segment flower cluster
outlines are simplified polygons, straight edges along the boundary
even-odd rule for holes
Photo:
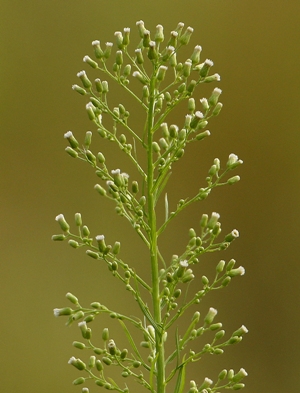
[[[85,307],[81,306],[77,297],[70,293],[65,296],[74,306],[54,309],[54,316],[67,316],[67,325],[77,322],[83,341],[74,341],[73,346],[80,351],[89,351],[90,357],[85,361],[72,355],[68,363],[85,374],[72,382],[77,386],[93,380],[97,386],[123,393],[131,392],[130,380],[134,380],[152,393],[166,393],[170,390],[169,383],[175,381],[175,393],[211,393],[226,389],[238,390],[244,387],[242,380],[248,373],[242,368],[237,372],[225,369],[220,372],[215,383],[210,378],[202,376],[198,382],[192,380],[188,389],[185,379],[186,368],[190,363],[198,361],[206,354],[221,355],[227,346],[239,343],[248,331],[244,325],[227,337],[221,322],[216,322],[217,310],[211,306],[201,317],[200,311],[195,311],[188,327],[177,323],[190,307],[198,307],[204,297],[213,290],[226,288],[233,278],[244,275],[245,270],[243,266],[236,267],[234,259],[218,261],[213,278],[202,275],[198,289],[193,293],[187,293],[188,284],[195,278],[194,267],[207,252],[226,251],[239,234],[236,228],[225,235],[221,235],[220,215],[216,212],[201,215],[199,232],[190,227],[186,247],[180,255],[163,255],[159,247],[160,236],[178,214],[191,204],[205,200],[216,187],[235,184],[240,180],[239,175],[228,175],[244,162],[234,154],[230,154],[226,163],[222,165],[219,159],[215,158],[208,171],[205,183],[194,196],[180,199],[170,211],[167,194],[163,192],[170,177],[173,163],[181,159],[190,143],[198,143],[211,135],[207,128],[209,121],[220,113],[223,105],[219,100],[222,90],[216,87],[207,98],[196,98],[196,91],[202,84],[221,81],[219,74],[210,74],[213,63],[210,59],[201,60],[202,46],[196,45],[187,59],[180,61],[179,55],[180,49],[188,44],[194,29],[181,23],[165,38],[163,26],[158,24],[154,33],[146,29],[143,21],[137,21],[139,41],[134,50],[130,51],[131,32],[129,28],[114,33],[115,45],[109,41],[103,46],[98,39],[92,42],[94,57],[84,56],[83,61],[106,79],[90,80],[85,70],[77,73],[81,85],[73,84],[73,90],[88,98],[85,111],[96,128],[99,136],[116,144],[119,148],[137,168],[139,179],[134,179],[127,173],[118,168],[108,168],[104,153],[91,150],[93,133],[88,130],[81,144],[70,130],[64,136],[69,145],[65,150],[72,157],[88,163],[94,170],[99,182],[93,188],[102,196],[114,202],[116,213],[127,220],[149,252],[149,277],[143,277],[125,261],[120,258],[121,244],[118,240],[110,244],[103,234],[91,235],[88,226],[84,224],[80,213],[76,213],[74,221],[77,230],[74,234],[63,214],[59,214],[56,218],[62,232],[51,238],[57,241],[67,240],[72,248],[86,248],[86,254],[93,259],[106,264],[110,273],[120,282],[138,304],[141,314],[133,317],[107,307],[96,301]],[[109,80],[121,86],[134,100],[145,116],[142,134],[131,125],[129,112],[124,104],[111,105],[109,98]],[[117,340],[111,338],[108,328],[104,327],[102,333],[102,345],[94,343],[91,324],[98,315],[106,315],[118,321],[128,341],[128,348],[119,347]],[[182,123],[178,125],[169,120],[170,116],[179,105],[185,102],[186,112]],[[122,385],[114,381],[110,375],[117,369],[126,382]],[[165,205],[164,217],[158,217],[157,203],[162,197]],[[173,340],[173,350],[167,353],[165,343]],[[138,148],[147,160],[138,160]],[[168,336],[168,330],[173,327],[177,334]],[[151,296],[151,305],[141,290]],[[82,393],[88,393],[90,388],[82,387]]]

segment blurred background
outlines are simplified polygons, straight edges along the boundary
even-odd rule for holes
[[[64,318],[53,318],[53,308],[69,305],[65,295],[68,291],[74,293],[84,306],[96,300],[118,311],[137,312],[130,295],[111,276],[104,265],[84,256],[84,250],[74,250],[65,243],[52,243],[51,236],[60,231],[54,217],[61,212],[73,226],[74,213],[80,212],[93,235],[104,234],[108,242],[122,241],[121,258],[129,260],[147,278],[148,267],[143,247],[129,228],[129,224],[114,214],[114,206],[96,193],[92,188],[99,180],[88,165],[72,159],[64,151],[67,144],[62,135],[70,129],[81,143],[87,130],[94,131],[92,150],[105,152],[110,170],[118,167],[131,174],[132,168],[111,144],[104,143],[87,117],[85,109],[86,99],[71,91],[71,84],[78,83],[77,72],[84,69],[93,76],[88,65],[82,63],[83,55],[93,55],[91,41],[98,39],[103,43],[114,40],[114,32],[130,26],[132,38],[136,33],[135,22],[141,19],[152,32],[157,24],[164,25],[166,37],[180,21],[195,28],[186,58],[197,43],[203,47],[202,59],[208,58],[214,61],[213,71],[221,75],[221,82],[199,89],[195,98],[200,99],[217,86],[224,90],[220,100],[224,105],[221,115],[210,122],[211,137],[188,148],[184,157],[173,169],[173,176],[168,186],[170,208],[174,207],[179,198],[193,196],[195,191],[205,184],[205,176],[214,158],[219,157],[224,166],[230,153],[236,153],[245,163],[233,174],[239,174],[243,180],[234,186],[216,189],[208,199],[186,210],[163,237],[166,258],[182,252],[188,240],[188,228],[193,227],[197,230],[202,213],[220,212],[224,234],[238,228],[241,237],[225,252],[204,256],[195,274],[212,276],[211,270],[220,259],[235,258],[246,270],[246,275],[233,281],[228,288],[207,298],[199,307],[203,317],[210,306],[219,309],[218,317],[228,334],[244,324],[250,331],[241,344],[228,348],[221,357],[207,356],[191,367],[187,377],[201,383],[205,376],[215,380],[221,368],[244,368],[248,371],[245,392],[300,392],[299,353],[300,349],[299,328],[299,258],[296,253],[299,246],[299,99],[300,81],[299,64],[299,25],[300,1],[200,0],[178,1],[156,0],[145,2],[134,0],[125,1],[75,0],[29,1],[11,0],[0,3],[1,20],[1,167],[0,220],[1,240],[1,391],[6,392],[81,392],[80,386],[75,387],[70,383],[81,374],[66,363],[71,356],[86,357],[70,343],[81,338],[78,326],[66,327]],[[116,342],[126,344],[118,326],[102,316],[95,324],[94,337],[109,325]],[[142,120],[131,111],[131,126],[142,130]],[[180,124],[186,110],[182,107],[169,122]],[[115,103],[126,102],[127,96],[118,92]],[[100,388],[91,385],[91,393]]]

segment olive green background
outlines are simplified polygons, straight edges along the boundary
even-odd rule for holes
[[[96,131],[85,112],[86,99],[71,91],[71,85],[77,82],[76,72],[90,67],[82,63],[82,56],[93,53],[91,45],[92,40],[113,41],[115,31],[130,27],[134,37],[136,21],[142,19],[151,31],[159,23],[164,25],[166,36],[180,21],[195,28],[187,56],[197,43],[203,47],[202,57],[214,60],[213,72],[221,74],[221,83],[207,86],[196,94],[198,99],[218,85],[222,90],[223,112],[210,122],[211,137],[187,149],[185,156],[174,168],[168,191],[171,209],[179,198],[190,196],[204,183],[207,171],[215,157],[219,157],[224,165],[229,154],[234,153],[244,160],[244,165],[235,172],[241,175],[242,181],[233,187],[217,188],[208,199],[185,211],[163,238],[166,256],[181,253],[188,239],[187,232],[190,227],[197,228],[202,213],[220,212],[224,234],[237,227],[242,237],[225,252],[204,257],[196,272],[198,279],[203,274],[212,275],[211,268],[220,260],[234,258],[246,268],[246,275],[233,281],[228,288],[207,298],[199,307],[203,317],[211,305],[219,310],[216,320],[222,321],[228,334],[244,323],[250,331],[241,344],[228,348],[221,357],[206,356],[191,368],[187,377],[201,383],[205,375],[215,380],[221,368],[244,368],[249,372],[244,392],[300,392],[299,341],[299,206],[299,79],[299,22],[300,4],[298,0],[281,1],[219,0],[162,1],[80,0],[27,1],[12,0],[1,2],[1,156],[0,228],[1,232],[1,335],[0,386],[2,392],[80,392],[82,388],[72,386],[71,381],[81,374],[66,363],[71,356],[87,356],[71,346],[72,340],[81,340],[78,327],[65,328],[63,318],[54,319],[52,309],[68,305],[64,294],[69,291],[77,295],[84,305],[96,300],[120,311],[136,312],[136,306],[118,281],[114,280],[103,265],[85,256],[83,250],[73,250],[65,243],[51,243],[51,235],[60,231],[54,217],[62,212],[71,224],[78,210],[94,235],[105,233],[108,242],[122,241],[122,258],[130,260],[145,278],[149,269],[142,245],[125,221],[115,215],[113,205],[99,196],[92,188],[98,181],[90,167],[65,155],[63,134],[70,129],[81,142],[87,130]],[[103,142],[95,131],[91,150],[104,152],[111,169],[118,167],[131,173],[132,168],[112,145]],[[103,327],[109,326],[113,337],[119,346],[126,345],[118,325],[102,317],[95,323],[94,340],[100,344],[99,335]],[[131,110],[131,124],[137,129],[142,127],[142,119]],[[168,123],[181,123],[186,110],[182,107]],[[123,94],[114,99],[118,102],[127,102]],[[90,385],[91,393],[101,389]],[[199,349],[205,340],[194,345]]]

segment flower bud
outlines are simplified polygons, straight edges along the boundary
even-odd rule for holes
[[[157,142],[152,142],[152,146],[153,150],[155,153],[159,153],[160,151],[160,147]]]
[[[189,265],[187,261],[188,260],[184,260],[179,262],[179,266],[176,271],[176,275],[178,278],[182,277],[186,269]]]
[[[137,181],[133,181],[132,184],[132,191],[134,194],[138,193],[139,189],[138,183]]]
[[[128,28],[124,28],[123,31],[124,31],[123,42],[122,41],[123,46],[128,46],[130,42],[130,28],[126,27]]]
[[[221,328],[222,328],[222,323],[217,323],[210,325],[210,330],[212,331],[217,330]]]
[[[218,331],[215,335],[215,339],[218,340],[224,337],[225,333],[225,330],[222,330]]]
[[[220,234],[221,230],[221,223],[219,222],[217,222],[214,227],[212,231],[212,234],[216,237]]]
[[[62,241],[66,239],[66,236],[62,234],[57,234],[59,235],[54,235],[50,238],[54,241]]]
[[[96,89],[98,93],[102,93],[103,89],[102,83],[100,79],[98,77],[97,79],[96,77],[95,82]]]
[[[168,148],[168,144],[165,138],[160,138],[159,141],[160,146],[165,150],[169,149]]]
[[[186,61],[183,66],[183,68],[182,73],[185,78],[189,77],[191,72],[192,62],[190,61]]]
[[[222,92],[223,91],[219,88],[215,88],[212,93],[212,94],[208,100],[209,106],[211,106],[211,107],[216,105],[218,101],[219,97]]]
[[[103,54],[105,59],[108,59],[110,57],[113,44],[114,43],[108,42],[104,45],[106,45],[106,47]]]
[[[85,378],[81,377],[78,378],[73,381],[74,386],[75,385],[79,385],[84,383],[85,382]]]
[[[72,132],[73,131],[68,131],[68,132],[64,134],[64,138],[67,139],[70,144],[70,145],[73,149],[77,149],[79,145],[78,141],[77,141]]]
[[[159,25],[156,26],[156,30],[154,38],[155,42],[159,43],[164,41],[163,26],[159,24]]]
[[[235,228],[232,232],[227,235],[226,235],[224,240],[227,242],[231,242],[237,238],[239,237],[239,233]]]
[[[94,186],[94,188],[100,195],[104,196],[106,195],[106,191],[101,185],[97,184]]]
[[[143,75],[138,71],[134,71],[132,75],[134,77],[138,79],[141,83],[146,85],[147,83],[147,81]]]
[[[228,276],[230,277],[241,276],[245,274],[245,268],[241,266],[239,268],[233,269],[228,272]]]
[[[207,225],[208,219],[208,215],[206,214],[202,214],[202,216],[200,222],[200,226],[201,228],[205,228]]]
[[[167,48],[168,47],[172,46],[174,49],[174,51],[177,45],[178,35],[179,35],[177,31],[171,31],[171,35],[169,40],[167,44]]]
[[[65,148],[65,150],[72,158],[76,158],[78,157],[78,153],[73,149],[69,146]]]
[[[55,318],[56,317],[70,315],[74,312],[73,311],[70,307],[66,307],[64,308],[60,308],[62,309],[56,308],[53,310]]]
[[[99,59],[101,59],[103,56],[103,52],[100,45],[100,41],[98,40],[94,40],[92,43],[92,45],[94,49],[95,56]]]
[[[116,353],[116,346],[114,340],[110,339],[107,344],[108,349],[110,354],[113,355],[117,354]]]
[[[104,341],[108,341],[109,339],[109,332],[108,328],[104,328],[102,334],[102,338]]]
[[[211,379],[207,378],[205,378],[203,383],[202,384],[198,389],[199,392],[205,389],[210,387],[212,385],[213,381]]]
[[[101,362],[101,360],[97,359],[95,363],[96,367],[99,372],[103,370],[103,366]]]
[[[208,325],[210,325],[213,321],[215,317],[217,314],[217,310],[211,307],[208,312],[204,319],[204,322]]]
[[[216,106],[215,107],[212,112],[212,116],[218,116],[223,106],[223,104],[219,102],[218,102]]]
[[[86,103],[86,109],[89,119],[93,121],[96,117],[94,111],[95,107],[94,106],[90,101],[87,105]]]
[[[76,359],[74,356],[69,359],[68,364],[70,364],[77,368],[78,370],[82,370],[86,369],[86,365],[85,364],[81,359]],[[80,383],[83,383],[84,382],[84,378],[83,377],[83,382]]]
[[[120,31],[116,31],[114,34],[114,35],[116,38],[116,44],[118,48],[118,49],[122,49],[123,47],[123,36],[121,32]]]
[[[234,176],[227,180],[227,184],[231,185],[236,183],[240,180],[240,176],[236,175],[237,176]]]
[[[79,86],[75,84],[73,86],[72,84],[72,89],[82,95],[86,95],[87,94],[86,90]]]
[[[192,129],[196,129],[197,126],[199,122],[203,117],[203,115],[200,111],[196,111],[195,115],[194,116],[191,121],[190,126]]]
[[[220,215],[218,213],[214,212],[213,212],[207,224],[207,226],[209,229],[213,229],[217,223],[219,218],[220,218]]]
[[[167,66],[161,65],[158,69],[157,73],[156,78],[159,82],[163,81],[165,77],[167,69],[169,68],[165,67]]]
[[[180,36],[179,41],[181,45],[187,45],[194,30],[192,27],[187,27],[186,31]]]
[[[92,137],[92,133],[91,131],[87,131],[85,137],[84,141],[84,145],[86,149],[89,149],[91,142]]]
[[[76,305],[78,305],[78,298],[71,293],[69,291],[66,295],[66,298],[72,303]]]
[[[61,229],[65,232],[69,232],[70,227],[68,223],[66,221],[63,214],[58,214],[60,215],[57,215],[55,219],[59,224]]]
[[[120,66],[123,64],[123,52],[120,50],[116,52],[116,63],[119,67]]]
[[[199,63],[200,59],[200,55],[202,50],[202,47],[200,45],[196,45],[198,46],[195,46],[193,53],[190,58],[191,59],[193,64],[195,64]]]
[[[131,73],[131,66],[132,65],[128,64],[124,67],[123,71],[123,75],[126,79]]]
[[[238,343],[242,340],[242,339],[241,335],[240,337],[236,336],[231,337],[228,341],[228,342],[230,345]]]
[[[96,357],[93,355],[91,355],[89,361],[88,366],[90,369],[95,367]]]
[[[118,242],[116,241],[112,249],[112,253],[115,255],[117,255],[120,251],[120,246],[121,246],[120,242]]]
[[[200,75],[201,77],[205,77],[207,76],[210,69],[213,65],[214,63],[210,59],[206,59],[204,63],[202,65],[200,71]]]
[[[85,71],[83,70],[77,73],[77,77],[79,77],[80,78],[82,82],[84,87],[90,89],[92,87],[92,83],[91,82],[88,78]]]
[[[225,266],[225,262],[224,260],[220,260],[216,268],[216,272],[219,273],[221,273],[223,270]]]
[[[80,349],[84,349],[86,348],[85,344],[77,341],[74,341],[72,344],[75,348]]]
[[[140,21],[136,22],[136,26],[137,26],[139,32],[140,38],[143,38],[144,37],[144,33],[146,29],[145,28],[144,23],[141,19]]]
[[[193,81],[192,79],[187,87],[187,92],[191,94],[189,94],[190,96],[193,92],[197,84],[198,83],[194,80]]]
[[[195,277],[191,269],[187,269],[184,273],[182,277],[181,278],[181,282],[186,283],[192,281],[194,278]]]
[[[246,369],[242,368],[238,371],[237,375],[236,373],[232,379],[233,382],[240,382],[243,378],[247,376],[249,374],[244,370]]]
[[[225,369],[224,369],[219,373],[218,378],[220,380],[222,380],[226,378],[227,374],[227,370]]]
[[[170,55],[169,62],[170,66],[174,68],[177,66],[177,56],[175,50],[176,49],[172,46],[170,46],[168,47],[170,51],[172,51]]]
[[[135,50],[136,58],[136,62],[139,64],[143,64],[144,62],[143,53],[142,55],[142,50],[139,48]]]
[[[149,59],[152,60],[156,60],[158,56],[157,50],[156,47],[156,42],[154,41],[150,41],[149,44],[149,49],[147,54]]]
[[[207,130],[203,132],[196,135],[196,140],[201,140],[208,136],[210,136],[210,131]]]
[[[95,167],[96,163],[96,157],[94,155],[90,150],[86,150],[85,155],[88,161],[94,165]]]
[[[98,63],[90,58],[90,57],[86,55],[85,57],[84,55],[83,61],[88,64],[93,68],[95,69],[98,68]]]
[[[105,236],[103,235],[97,235],[96,238],[96,240],[98,244],[99,251],[103,253],[105,251],[106,247],[105,241],[104,240]]]
[[[232,336],[237,336],[239,337],[243,335],[244,334],[248,333],[248,330],[243,324],[239,329],[232,333]]]
[[[103,357],[102,360],[105,364],[109,366],[110,364],[111,366],[112,360],[111,359],[107,357]]]
[[[88,250],[87,249],[86,254],[94,259],[98,259],[98,253],[95,252],[90,250]]]
[[[128,351],[127,349],[123,349],[120,354],[120,358],[123,360],[127,357]]]
[[[238,383],[232,386],[233,391],[234,390],[239,390],[245,387],[245,384],[241,383]]]
[[[221,79],[220,75],[216,73],[217,74],[210,75],[212,76],[207,76],[204,80],[205,83],[215,82],[216,81],[220,81]]]
[[[174,124],[170,125],[169,131],[170,137],[174,139],[178,137],[178,126]]]
[[[217,166],[213,164],[209,170],[208,173],[210,177],[212,177],[216,175],[217,171]]]
[[[243,162],[242,160],[238,159],[238,156],[232,153],[231,155],[230,153],[228,160],[226,164],[226,167],[229,169],[233,169],[242,164]]]

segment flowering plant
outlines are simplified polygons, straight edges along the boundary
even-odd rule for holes
[[[95,184],[95,189],[101,196],[114,202],[116,213],[127,220],[147,249],[149,257],[149,277],[143,277],[125,261],[120,258],[120,241],[115,241],[114,245],[107,245],[104,234],[92,236],[83,221],[80,213],[75,213],[75,223],[78,233],[73,233],[63,214],[59,214],[56,219],[63,233],[51,237],[57,241],[68,240],[69,245],[74,248],[87,247],[86,253],[89,257],[107,264],[110,272],[132,296],[139,306],[141,314],[133,317],[95,301],[88,307],[82,306],[73,294],[67,293],[66,297],[72,303],[72,307],[56,308],[54,312],[55,316],[68,316],[67,326],[77,321],[83,340],[73,342],[73,347],[91,354],[86,362],[73,356],[68,362],[83,373],[72,382],[77,386],[92,381],[98,386],[124,393],[132,391],[131,380],[136,382],[152,393],[164,393],[171,390],[175,393],[199,393],[218,392],[223,389],[239,390],[244,387],[242,380],[247,374],[243,368],[236,372],[232,369],[220,371],[213,382],[210,378],[202,376],[200,381],[191,380],[188,388],[185,380],[186,370],[190,363],[198,361],[207,353],[215,355],[222,354],[227,346],[240,342],[247,330],[243,325],[226,338],[221,322],[214,321],[218,311],[211,307],[201,317],[199,311],[195,311],[184,331],[177,326],[178,321],[190,307],[200,304],[202,299],[211,291],[228,286],[234,276],[242,276],[245,271],[243,267],[235,267],[235,259],[218,261],[212,281],[203,275],[194,294],[187,296],[188,285],[194,278],[193,266],[198,263],[203,254],[227,249],[240,233],[235,229],[222,237],[219,213],[201,214],[199,234],[191,227],[188,232],[189,240],[181,255],[164,256],[159,247],[160,237],[176,216],[191,204],[206,199],[215,187],[234,184],[240,180],[238,175],[230,176],[231,171],[243,163],[235,154],[231,154],[224,166],[217,157],[209,168],[205,184],[193,197],[181,199],[170,213],[167,194],[163,192],[170,177],[172,164],[182,158],[188,144],[201,142],[211,134],[207,129],[208,121],[220,113],[223,105],[218,101],[222,90],[214,88],[209,98],[200,98],[200,111],[196,106],[195,92],[202,84],[219,81],[219,74],[209,74],[214,62],[208,59],[200,62],[201,46],[195,46],[189,58],[184,63],[177,60],[180,49],[188,44],[193,31],[191,27],[184,29],[184,23],[179,23],[165,44],[163,26],[157,25],[153,38],[141,20],[137,23],[139,42],[133,53],[129,52],[130,28],[115,33],[117,51],[112,53],[113,44],[108,41],[103,49],[98,41],[93,41],[95,60],[88,56],[83,57],[84,62],[120,86],[133,97],[145,116],[143,136],[133,128],[129,119],[129,112],[121,102],[113,108],[108,100],[109,82],[98,78],[92,83],[84,70],[77,74],[82,86],[74,85],[72,89],[89,99],[86,109],[89,118],[96,126],[99,137],[113,141],[137,168],[140,179],[130,181],[130,176],[119,169],[108,168],[103,152],[93,153],[91,149],[92,132],[87,131],[82,146],[70,130],[64,135],[69,144],[66,151],[70,156],[87,162],[95,171],[102,184]],[[120,324],[128,341],[129,348],[122,348],[110,337],[108,328],[103,327],[102,346],[95,345],[92,336],[91,322],[100,314],[107,314]],[[187,115],[180,126],[168,123],[169,116],[182,101],[187,103]],[[191,343],[200,338],[211,337],[207,332],[212,332],[213,338],[200,347],[195,344],[195,349],[191,349]],[[124,382],[120,383],[111,377],[113,366],[117,366]],[[164,218],[158,217],[157,203],[162,198],[164,202]],[[134,77],[140,84],[140,89],[129,88],[129,83]],[[146,159],[146,166],[137,158],[138,147]],[[151,296],[152,304],[148,305],[144,292]],[[172,341],[172,351],[167,351],[166,343]],[[90,392],[88,387],[82,387],[82,393]],[[147,355],[142,354],[141,347],[147,348]],[[167,334],[172,327],[175,331],[173,336]],[[113,65],[109,68],[109,59],[113,59]]]

